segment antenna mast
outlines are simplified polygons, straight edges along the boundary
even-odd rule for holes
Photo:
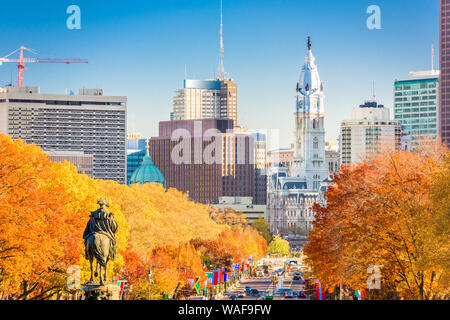
[[[224,46],[223,45],[223,9],[222,0],[221,0],[220,17],[220,62],[218,78],[222,80],[224,80],[225,79],[225,75],[223,63]]]
[[[434,73],[434,47],[432,43],[431,54],[431,69]]]

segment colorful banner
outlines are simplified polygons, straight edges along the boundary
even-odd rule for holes
[[[200,292],[200,278],[198,277],[196,277],[196,279],[194,283],[193,287],[197,293],[198,295]]]
[[[206,287],[212,287],[213,285],[213,279],[214,273],[212,272],[206,272],[207,279],[206,282]]]
[[[127,280],[119,280],[117,283],[120,288],[119,297],[119,299],[122,299],[123,297],[123,295],[126,283],[127,283]]]
[[[217,285],[218,284],[219,276],[219,270],[214,270],[213,273],[213,285]]]
[[[226,273],[224,273],[224,280],[223,278],[224,282],[226,282],[228,281],[228,274]]]

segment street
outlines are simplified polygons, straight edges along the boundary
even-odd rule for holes
[[[248,286],[261,292],[269,292],[271,293],[266,295],[272,295],[272,291],[279,289],[279,284],[273,284],[270,277],[262,277],[258,278],[250,278],[244,279],[232,290],[227,294],[220,299],[226,300],[230,300],[229,295],[234,295],[238,296],[240,292],[245,294],[245,288]],[[283,289],[291,289],[294,291],[305,291],[305,286],[301,281],[297,280],[293,281],[293,273],[290,273],[278,278],[283,280]],[[274,295],[273,300],[307,300],[304,298],[292,298]],[[238,300],[257,300],[261,298],[259,296],[255,297],[246,295],[244,298],[238,298]]]

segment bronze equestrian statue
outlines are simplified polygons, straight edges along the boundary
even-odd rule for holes
[[[104,200],[100,200],[97,202],[101,207],[95,211],[91,212],[89,220],[83,234],[83,237],[85,245],[85,257],[89,260],[91,273],[90,281],[93,281],[93,260],[96,259],[96,264],[95,277],[100,276],[100,285],[103,285],[103,280],[106,281],[107,273],[107,265],[109,260],[114,260],[117,252],[117,240],[115,234],[117,232],[118,226],[113,216],[113,213],[108,211],[106,207],[110,207],[108,201]],[[104,271],[103,278],[102,275],[102,267]],[[100,272],[97,271],[100,264]]]

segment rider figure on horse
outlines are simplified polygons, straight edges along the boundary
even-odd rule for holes
[[[94,257],[100,265],[105,268],[105,276],[106,274],[106,267],[108,260],[114,260],[117,252],[117,240],[115,234],[118,228],[118,226],[113,217],[113,213],[108,211],[109,204],[107,200],[102,199],[97,202],[101,207],[95,211],[91,212],[90,217],[83,234],[83,237],[85,245],[85,253],[86,259],[90,260],[91,264],[91,279],[92,277],[92,261]],[[110,245],[105,246],[101,239],[102,236],[106,236]],[[107,248],[107,250],[101,250]]]

